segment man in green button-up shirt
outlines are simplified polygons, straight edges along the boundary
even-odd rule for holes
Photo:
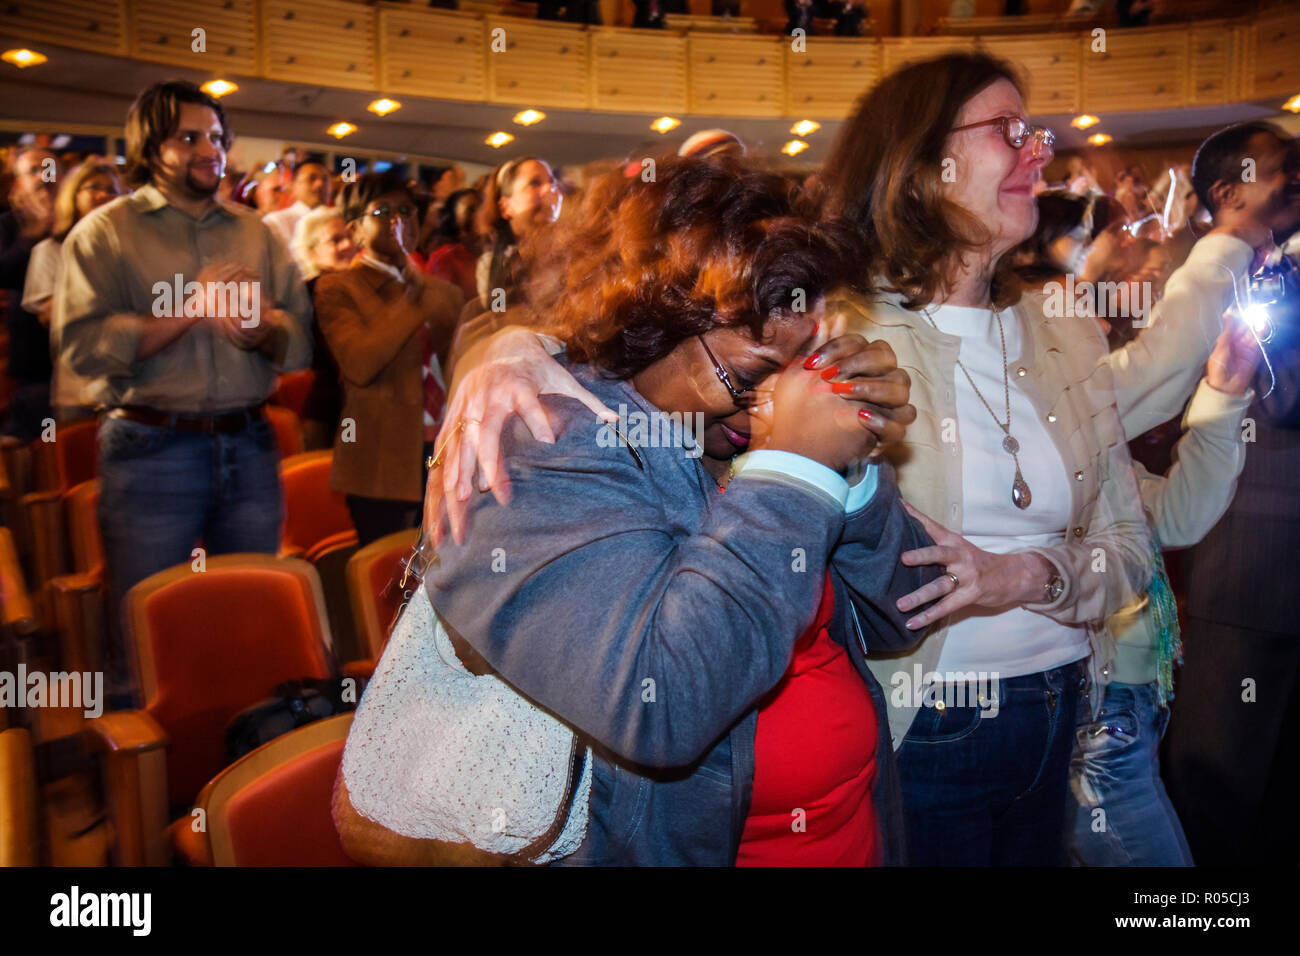
[[[101,481],[100,520],[115,613],[124,592],[145,577],[191,558],[200,541],[209,553],[277,552],[283,507],[274,434],[261,409],[281,372],[306,367],[311,357],[310,302],[292,258],[253,212],[216,200],[231,136],[221,104],[191,84],[175,81],[149,87],[135,101],[127,117],[128,180],[137,190],[87,215],[67,237],[53,320],[55,340],[77,373],[103,379],[108,412],[100,425]]]

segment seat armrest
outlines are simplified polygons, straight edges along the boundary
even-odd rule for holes
[[[53,627],[58,637],[61,663],[66,670],[82,672],[96,672],[102,670],[106,637],[103,586],[100,577],[94,574],[68,574],[52,578],[49,586]]]
[[[105,790],[117,840],[114,856],[117,866],[162,866],[170,863],[170,844],[167,833],[168,807],[166,764],[167,735],[160,725],[145,711],[132,710],[110,712],[86,722],[90,746],[103,756]]]

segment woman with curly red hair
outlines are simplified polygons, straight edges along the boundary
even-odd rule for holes
[[[529,299],[540,327],[567,343],[560,362],[596,399],[621,412],[618,424],[601,424],[580,402],[547,396],[541,441],[517,418],[505,423],[502,452],[510,490],[476,497],[424,581],[431,602],[450,633],[457,634],[510,686],[572,727],[593,761],[587,836],[566,864],[877,863],[885,856],[893,787],[881,692],[865,664],[868,649],[900,648],[911,642],[894,601],[934,575],[899,564],[898,553],[929,541],[905,513],[887,468],[849,470],[875,447],[877,427],[860,399],[878,387],[905,402],[906,388],[886,353],[853,335],[813,349],[825,291],[849,279],[853,268],[847,231],[818,221],[783,177],[719,159],[661,161],[651,183],[611,173],[592,186],[578,215],[535,255]],[[635,437],[664,434],[662,421],[687,424],[672,443]],[[468,415],[458,428],[473,431],[484,424]],[[370,694],[383,692],[383,662]],[[863,383],[856,376],[884,371],[883,379]]]

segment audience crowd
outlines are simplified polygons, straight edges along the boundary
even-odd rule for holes
[[[837,848],[833,861],[954,863],[1198,864],[1297,860],[1297,823],[1284,801],[1296,777],[1300,652],[1285,582],[1300,545],[1296,490],[1300,297],[1277,295],[1251,309],[1251,289],[1294,289],[1294,257],[1300,250],[1300,151],[1288,135],[1264,122],[1229,127],[1165,165],[1108,152],[1054,158],[1052,133],[1028,125],[1014,76],[990,59],[949,57],[889,81],[858,109],[823,169],[756,174],[739,139],[720,129],[696,136],[665,165],[655,218],[631,204],[641,164],[629,155],[577,177],[537,156],[514,157],[471,184],[456,166],[419,181],[389,169],[338,175],[317,154],[290,148],[249,176],[226,167],[233,131],[220,102],[180,80],[144,90],[127,116],[125,158],[55,153],[40,140],[4,149],[0,249],[6,365],[3,433],[30,444],[46,427],[98,416],[99,521],[106,561],[113,689],[122,701],[136,693],[121,644],[119,612],[132,585],[189,559],[197,541],[212,554],[278,551],[285,509],[276,440],[264,411],[285,376],[310,370],[310,387],[298,410],[304,448],[333,450],[330,488],[344,495],[361,546],[421,523],[427,467],[441,464],[440,429],[465,457],[442,508],[457,509],[456,478],[482,458],[481,489],[494,485],[495,434],[469,434],[485,418],[527,414],[523,401],[497,409],[481,374],[523,323],[550,334],[511,367],[539,367],[562,346],[591,364],[568,393],[549,371],[511,382],[513,391],[622,397],[623,380],[687,413],[697,408],[664,374],[721,382],[734,398],[752,388],[735,371],[746,359],[690,298],[627,300],[627,355],[578,306],[620,302],[627,289],[660,281],[650,258],[708,249],[706,215],[744,215],[737,254],[783,275],[766,242],[817,287],[818,324],[781,343],[783,364],[806,337],[856,333],[890,342],[888,363],[831,343],[825,378],[908,369],[919,420],[848,385],[883,443],[907,426],[914,460],[881,467],[873,501],[912,564],[943,566],[890,584],[887,597],[919,615],[906,623],[890,610],[881,630],[924,627],[965,610],[922,642],[873,645],[891,668],[1020,669],[1004,686],[999,733],[939,709],[900,720],[865,693],[869,662],[846,664],[824,691],[881,732],[882,749],[845,765],[861,804],[887,778],[903,799],[850,826],[907,826],[906,847],[888,834]],[[936,199],[910,211],[872,189],[939,138],[971,130],[961,162],[1019,179],[1028,203],[1017,219],[977,187],[951,196],[1004,231],[969,249],[988,268],[975,277],[946,253],[967,222]],[[759,708],[753,812],[717,860],[786,861],[780,787],[770,776],[779,708],[774,700]],[[873,599],[842,588],[867,559],[827,543],[821,612],[790,673],[821,667],[827,675],[846,606],[869,614]],[[957,468],[945,493],[931,483],[945,465],[944,408],[961,419],[966,449],[987,431],[989,469],[1016,458],[1010,497]],[[762,473],[763,464],[727,465],[749,435],[719,411],[721,452],[705,446],[711,477],[730,507],[758,508],[732,476]],[[863,3],[787,0],[788,31],[833,17],[837,36],[862,33]],[[506,574],[480,595],[464,554],[437,572],[471,619],[513,586]],[[867,299],[840,255],[859,240],[898,299]],[[1077,438],[1062,477],[1035,464],[1059,415]],[[520,488],[538,518],[536,569],[558,559],[541,545],[573,532]],[[557,297],[556,277],[582,255],[600,296]],[[1067,529],[1113,562],[1105,581],[1070,564]],[[665,833],[696,810],[668,784],[653,784]],[[598,199],[627,233],[621,257],[592,238]],[[538,3],[538,16],[600,23],[597,3]],[[636,26],[660,28],[681,0],[638,0]],[[650,834],[635,860],[692,861]],[[874,448],[860,437],[823,461],[835,471]],[[532,689],[562,715],[573,683]],[[492,666],[549,669],[544,648],[503,662]],[[746,672],[760,696],[781,675],[792,647],[775,670]],[[1242,679],[1272,683],[1251,707],[1241,707]],[[883,144],[879,129],[906,116],[916,130]],[[957,395],[917,397],[933,380],[957,384]],[[1109,648],[1073,625],[1103,620]],[[605,608],[606,578],[595,574],[587,600]],[[736,731],[739,710],[699,728]],[[1123,437],[1108,459],[1093,432]],[[547,308],[566,317],[562,329],[532,317]],[[796,235],[821,258],[796,262]],[[1259,177],[1241,182],[1242,157],[1255,159]],[[941,272],[962,292],[940,302]],[[816,461],[812,437],[787,447]],[[719,754],[715,732],[692,758]],[[774,215],[790,233],[762,239]],[[858,489],[830,493],[847,510]],[[693,221],[673,190],[694,196]],[[1014,303],[1040,310],[1012,322]],[[1140,23],[1145,5],[1121,4]]]

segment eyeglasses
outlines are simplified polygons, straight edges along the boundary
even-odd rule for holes
[[[1049,160],[1054,153],[1054,134],[1049,128],[1032,126],[1021,116],[1001,116],[995,118],[954,128],[953,132],[994,125],[1000,126],[1004,140],[1014,149],[1020,150],[1028,140],[1033,139],[1033,157],[1046,156]]]
[[[366,214],[378,218],[387,219],[391,218],[394,213],[401,218],[409,218],[415,213],[415,207],[411,204],[407,203],[403,203],[394,207],[384,204],[377,206],[373,209],[369,210]]]
[[[90,192],[102,195],[108,195],[115,196],[120,195],[120,191],[116,186],[99,184],[86,184],[79,187],[78,192]]]
[[[748,408],[758,403],[758,397],[756,391],[752,389],[737,390],[732,383],[731,377],[714,355],[702,336],[698,337],[708,357],[714,368],[715,373],[730,395],[737,408]]]

